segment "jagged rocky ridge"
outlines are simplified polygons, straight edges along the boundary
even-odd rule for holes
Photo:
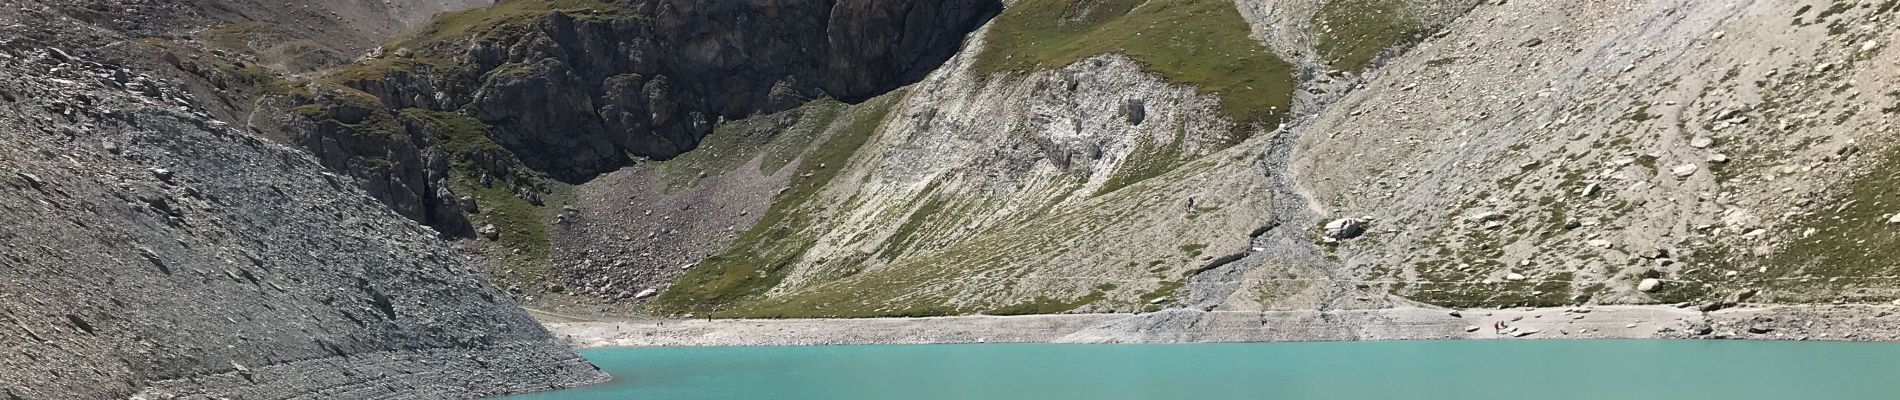
[[[0,228],[0,349],[0,397],[12,399],[71,398],[258,398],[477,397],[575,386],[603,381],[607,378],[553,338],[428,229],[394,214],[359,190],[349,178],[326,172],[307,154],[242,133],[210,115],[182,85],[120,65],[91,61],[85,53],[63,50],[60,45],[118,38],[119,32],[65,16],[58,8],[32,3],[0,6],[0,103]]]

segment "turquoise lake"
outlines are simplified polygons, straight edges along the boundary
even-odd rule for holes
[[[1142,345],[989,344],[979,345],[654,348],[591,349],[580,352],[617,379],[599,386],[513,397],[508,399],[1145,399],[1674,399],[1772,399],[1779,400],[1900,399],[1900,344],[1724,341],[1539,341],[1448,341]]]

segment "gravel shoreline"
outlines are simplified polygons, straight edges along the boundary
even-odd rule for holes
[[[597,319],[538,314],[551,332],[575,348],[671,346],[748,346],[987,343],[1179,343],[1487,339],[1722,339],[1898,341],[1900,332],[1900,306],[1838,305],[1834,306],[1750,306],[1707,313],[1669,306],[1616,306],[1466,310],[1414,308],[1320,311],[1217,311],[1171,310],[1146,314],[1087,314],[905,318],[753,320]],[[1492,328],[1499,321],[1507,326],[1502,332]]]

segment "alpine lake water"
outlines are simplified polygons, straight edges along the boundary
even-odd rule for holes
[[[617,378],[611,383],[564,391],[515,396],[507,399],[1252,399],[1281,400],[1314,399],[1723,399],[1819,400],[1900,399],[1900,344],[1749,341],[1594,341],[1532,340],[1524,341],[1445,341],[1115,345],[1017,344],[768,347],[689,347],[589,349],[580,353]]]

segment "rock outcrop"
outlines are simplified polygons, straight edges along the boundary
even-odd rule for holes
[[[326,172],[308,155],[243,133],[214,118],[176,83],[84,59],[40,38],[114,37],[119,33],[28,5],[0,6],[0,111],[0,283],[0,375],[0,398],[219,398],[368,397],[465,398],[561,388],[605,381],[605,376],[561,344],[424,227],[400,217],[364,194],[351,179]]]

